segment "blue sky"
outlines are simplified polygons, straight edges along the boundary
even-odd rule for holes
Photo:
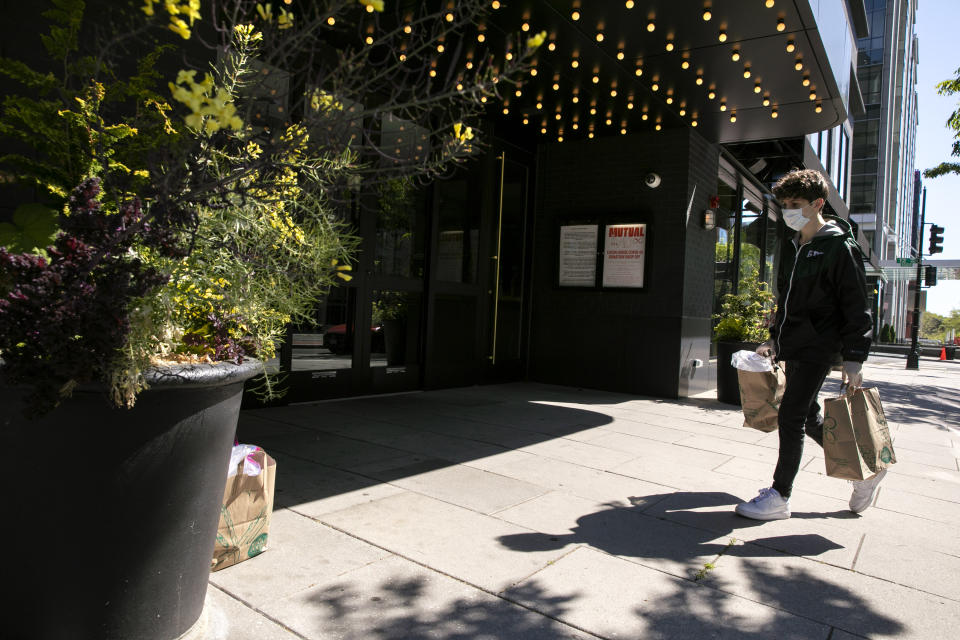
[[[960,96],[938,96],[935,86],[941,81],[955,76],[960,64],[960,52],[957,48],[957,0],[918,0],[917,33],[919,41],[919,60],[917,89],[918,99],[918,117],[916,167],[922,170],[947,160],[960,161],[949,156],[953,139],[945,124],[948,117],[957,106]],[[935,255],[934,259],[960,260],[960,174],[924,180],[927,191],[926,221],[945,227],[943,253]],[[927,310],[947,316],[952,309],[960,309],[960,280],[942,281],[927,291]],[[923,247],[925,252],[928,245],[929,231],[928,226],[925,231]]]

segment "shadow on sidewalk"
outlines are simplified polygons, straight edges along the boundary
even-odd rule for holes
[[[728,493],[716,492],[677,492],[629,498],[634,506],[628,508],[610,504],[604,509],[579,517],[569,533],[551,534],[535,532],[509,535],[498,538],[499,542],[512,550],[525,552],[554,550],[570,545],[585,545],[609,554],[630,559],[667,559],[680,563],[709,561],[730,549],[730,542],[723,539],[736,531],[763,525],[762,521],[752,520],[736,515],[733,510],[696,512],[692,509],[725,505],[735,506],[741,499]],[[824,537],[813,533],[755,539],[749,553],[755,556],[780,556],[783,552],[795,555],[813,556],[844,547]],[[646,514],[645,510],[664,504],[669,501],[669,513],[684,512],[682,522]],[[801,517],[829,517],[836,514],[801,514]]]
[[[515,551],[546,551],[578,544],[662,570],[664,561],[687,564],[689,577],[713,588],[706,595],[700,590],[680,589],[644,603],[633,612],[641,621],[646,638],[715,637],[729,633],[738,638],[809,637],[784,629],[758,628],[756,617],[745,618],[739,611],[735,595],[841,628],[862,636],[894,634],[904,628],[899,622],[880,611],[875,611],[860,596],[845,587],[818,577],[784,554],[811,557],[844,547],[820,534],[802,534],[757,538],[741,545],[725,538],[744,528],[760,526],[765,522],[745,519],[729,511],[694,512],[689,510],[718,505],[735,505],[741,499],[723,492],[681,492],[632,498],[633,508],[611,506],[578,518],[574,527],[564,534],[526,533],[498,537],[502,544]],[[643,510],[663,505],[668,500],[670,513],[684,511],[683,524],[645,514]],[[550,603],[537,603],[535,597],[519,597],[524,604],[563,620],[563,611],[551,611]],[[796,514],[802,518],[847,518],[856,516],[847,512]],[[517,596],[512,589],[508,594],[511,599]],[[703,567],[696,575],[691,569]]]

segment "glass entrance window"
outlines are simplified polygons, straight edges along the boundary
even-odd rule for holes
[[[371,307],[371,319],[370,366],[392,368],[413,366],[419,364],[420,352],[422,305],[422,296],[419,292],[384,290],[374,290],[372,294]]]
[[[722,180],[718,180],[718,201],[715,246],[715,268],[714,281],[715,285],[713,307],[714,313],[719,313],[722,299],[724,295],[734,292],[734,284],[736,272],[736,265],[735,244],[737,211],[739,207],[736,188],[731,186]]]
[[[377,189],[376,214],[376,244],[374,260],[374,274],[379,275],[397,276],[407,278],[422,278],[424,273],[424,241],[426,225],[426,190],[420,187],[410,178],[399,178],[382,183]]]
[[[457,177],[447,180],[440,180],[435,185],[435,191],[438,202],[439,227],[436,265],[436,279],[448,282],[473,283],[477,282],[478,252],[480,217],[478,198],[472,197],[470,180],[461,172]]]
[[[739,240],[738,291],[743,290],[745,283],[754,282],[762,278],[763,272],[761,265],[763,249],[766,245],[766,218],[762,215],[763,209],[763,200],[748,195],[744,188],[744,198],[741,203],[740,229]]]
[[[355,289],[348,287],[334,287],[315,310],[315,326],[292,327],[290,338],[290,371],[310,371],[348,369],[352,368],[355,330],[352,311],[355,297]]]

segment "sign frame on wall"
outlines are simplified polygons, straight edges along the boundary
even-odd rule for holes
[[[619,288],[642,289],[645,284],[645,276],[647,223],[633,222],[633,223],[604,224],[604,244],[602,274],[602,288]]]
[[[568,216],[555,222],[554,246],[557,252],[555,257],[554,286],[563,289],[581,289],[631,291],[643,291],[649,288],[651,275],[647,264],[653,246],[649,242],[651,226],[647,215],[630,212],[597,216]]]
[[[559,240],[558,285],[562,287],[595,287],[598,273],[597,259],[599,243],[599,228],[597,223],[591,224],[571,224],[561,225],[559,231]]]

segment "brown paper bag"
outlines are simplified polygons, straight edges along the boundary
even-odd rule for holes
[[[777,429],[779,409],[785,386],[785,375],[779,367],[775,367],[773,372],[754,372],[737,369],[740,389],[742,410],[745,418],[744,426],[753,428],[766,432],[771,432]]]
[[[253,557],[266,550],[273,505],[276,461],[261,449],[249,455],[260,465],[261,471],[256,477],[243,474],[244,460],[240,461],[236,474],[228,478],[221,512],[211,569],[216,571]]]
[[[823,444],[827,476],[855,480],[865,479],[895,463],[896,461],[887,423],[876,388],[858,388],[851,394],[824,401],[825,412],[823,434]]]

